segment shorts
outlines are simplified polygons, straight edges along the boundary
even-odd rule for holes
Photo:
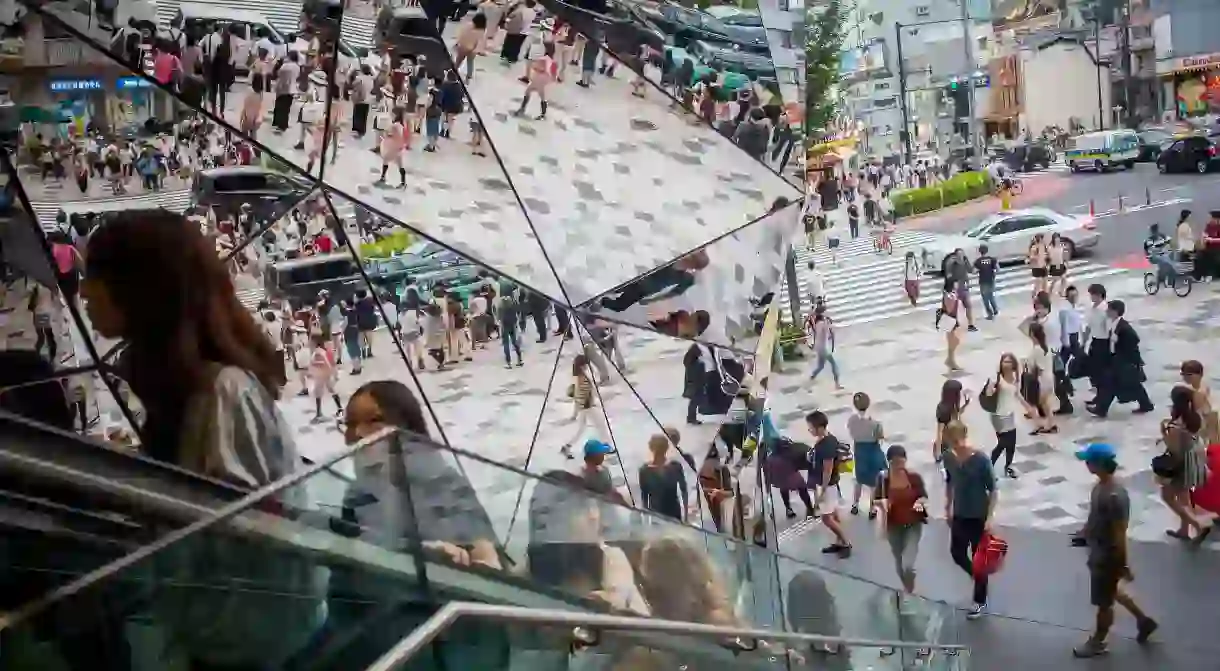
[[[1110,565],[1089,566],[1091,605],[1100,608],[1110,608],[1114,605],[1123,572],[1120,568]]]
[[[1066,273],[1066,265],[1051,265],[1049,268],[1049,275],[1052,277],[1063,277]]]
[[[1033,278],[1037,279],[1046,278],[1047,276],[1047,268],[1031,268],[1031,273]]]
[[[822,517],[837,512],[841,503],[841,494],[838,485],[834,485],[824,488],[821,503],[814,513],[815,517]]]

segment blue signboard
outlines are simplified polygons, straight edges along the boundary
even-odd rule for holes
[[[151,82],[145,79],[138,77],[122,77],[117,80],[116,85],[117,89],[131,89],[148,88],[152,86]]]
[[[94,90],[102,90],[103,88],[101,81],[96,79],[78,79],[74,80],[52,80],[49,85],[51,91],[58,92],[83,91]]]

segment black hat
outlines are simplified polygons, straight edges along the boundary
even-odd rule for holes
[[[902,445],[896,444],[891,444],[886,452],[886,457],[887,461],[902,458],[906,458],[907,454],[905,449]]]

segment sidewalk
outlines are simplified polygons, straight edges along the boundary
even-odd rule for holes
[[[1127,304],[1127,317],[1141,338],[1148,392],[1157,409],[1148,415],[1133,415],[1131,405],[1112,407],[1107,419],[1096,419],[1084,411],[1084,402],[1091,398],[1086,380],[1075,380],[1075,415],[1059,418],[1057,435],[1030,436],[1031,424],[1019,416],[1015,466],[1019,479],[1000,478],[998,524],[1058,531],[1073,530],[1082,522],[1092,478],[1073,456],[1080,445],[1098,441],[1114,443],[1121,455],[1121,475],[1131,494],[1131,537],[1138,540],[1163,541],[1172,516],[1160,501],[1155,479],[1150,470],[1151,458],[1164,449],[1157,445],[1159,421],[1167,416],[1169,390],[1180,381],[1177,368],[1186,358],[1203,361],[1212,388],[1220,384],[1211,340],[1220,327],[1220,287],[1201,283],[1186,299],[1163,293],[1152,298],[1143,293],[1141,273],[1129,273],[1104,280],[1111,298],[1122,298]],[[842,332],[835,351],[845,389],[836,393],[827,369],[814,384],[807,379],[814,363],[810,358],[784,363],[785,373],[773,374],[770,382],[772,413],[779,431],[797,441],[808,442],[805,414],[819,408],[831,418],[831,431],[844,438],[854,391],[870,395],[873,415],[883,423],[888,444],[905,445],[910,465],[930,483],[933,515],[943,512],[943,487],[931,454],[935,433],[934,409],[943,382],[957,378],[975,399],[989,377],[994,377],[998,358],[1005,351],[1024,357],[1030,347],[1016,327],[1027,311],[1027,294],[1022,292],[1000,302],[1001,316],[995,321],[978,320],[979,332],[964,332],[958,361],[966,370],[948,375],[944,366],[944,333],[933,330],[930,312],[888,321],[878,327],[858,327]],[[988,415],[975,405],[963,413],[973,445],[989,454],[996,442]],[[850,496],[853,483],[843,485],[843,494]],[[974,309],[981,309],[976,295]]]

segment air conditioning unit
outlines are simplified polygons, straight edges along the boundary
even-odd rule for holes
[[[926,5],[915,6],[915,15],[918,17],[926,17],[930,15],[930,6]]]

